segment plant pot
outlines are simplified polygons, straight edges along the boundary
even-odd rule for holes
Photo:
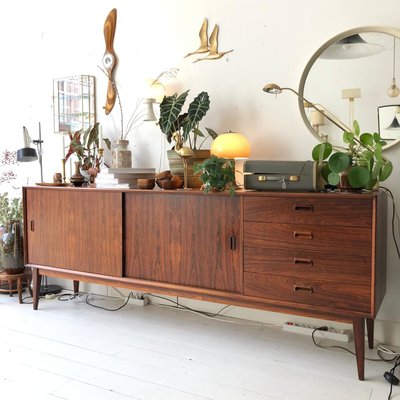
[[[129,145],[129,141],[127,140],[118,140],[116,145],[112,152],[112,167],[115,168],[132,168],[132,154],[131,149],[130,151],[128,147]]]
[[[0,271],[4,271],[8,274],[17,274],[21,273],[25,270],[23,252],[23,246],[22,227],[20,221],[10,221],[7,225],[2,228],[0,232]]]
[[[187,159],[188,169],[188,175],[187,180],[189,188],[200,189],[203,184],[199,178],[200,174],[194,176],[193,169],[194,163],[201,163],[205,160],[211,157],[210,150],[194,150],[195,156]],[[179,156],[175,150],[168,150],[167,153],[170,169],[172,175],[179,175],[183,182],[184,176],[184,168],[183,159]]]

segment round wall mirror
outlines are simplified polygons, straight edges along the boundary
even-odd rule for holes
[[[354,119],[358,121],[362,132],[379,132],[386,143],[384,150],[400,142],[400,107],[400,90],[397,90],[400,85],[400,30],[392,28],[376,26],[370,26],[349,30],[337,35],[324,44],[315,52],[306,66],[301,78],[299,89],[299,94],[309,102],[299,99],[300,112],[307,127],[320,141],[327,140],[333,144],[342,144],[342,131],[351,129]],[[398,84],[395,77],[399,78]]]

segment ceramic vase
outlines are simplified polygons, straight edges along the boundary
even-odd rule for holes
[[[112,167],[115,168],[131,168],[132,166],[132,153],[130,149],[129,151],[128,145],[129,147],[129,142],[128,140],[124,140],[120,139],[122,140],[118,140],[116,145],[112,152]]]

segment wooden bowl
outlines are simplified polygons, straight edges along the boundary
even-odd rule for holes
[[[154,188],[155,184],[155,179],[153,178],[139,178],[137,181],[138,188],[150,190]]]

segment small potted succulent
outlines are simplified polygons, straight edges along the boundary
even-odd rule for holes
[[[197,174],[201,173],[200,179],[203,183],[202,187],[204,192],[207,193],[211,191],[223,191],[228,187],[232,197],[235,193],[235,189],[236,183],[235,178],[234,161],[218,157],[214,155],[200,164],[196,163],[194,166],[194,173]]]
[[[386,144],[380,137],[379,133],[360,133],[360,128],[358,122],[354,121],[352,131],[343,133],[343,141],[346,147],[335,147],[328,142],[321,143],[314,147],[312,154],[312,158],[319,163],[321,170],[321,175],[328,184],[332,186],[338,186],[343,189],[359,190],[364,189],[373,189],[378,187],[380,182],[385,180],[391,175],[393,168],[391,161],[384,157],[382,153],[382,147]]]

